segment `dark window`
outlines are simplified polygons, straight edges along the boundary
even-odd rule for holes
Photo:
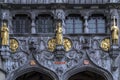
[[[26,15],[16,15],[13,19],[13,32],[16,33],[30,33],[31,31],[31,22],[30,18]]]
[[[73,15],[66,18],[66,24],[65,29],[67,34],[74,33],[75,34],[84,32],[83,31],[83,22],[80,16]]]
[[[105,33],[106,31],[106,24],[104,16],[97,15],[93,16],[95,15],[91,16],[88,22],[88,26],[90,34],[91,33]]]
[[[49,15],[39,15],[36,20],[36,27],[37,33],[53,33],[55,29],[55,27],[53,25],[53,18]]]

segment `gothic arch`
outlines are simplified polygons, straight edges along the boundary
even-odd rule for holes
[[[45,68],[41,67],[27,67],[29,68],[21,69],[23,70],[19,69],[17,70],[8,75],[8,76],[7,80],[15,80],[19,77],[25,74],[33,71],[41,73],[44,75],[46,75],[50,77],[50,78],[54,80],[58,80],[58,76],[53,72]]]
[[[54,17],[54,14],[52,12],[48,11],[44,11],[42,12],[38,12],[36,13],[36,17],[38,17],[40,15],[48,15],[52,17]]]
[[[31,18],[31,13],[26,11],[25,12],[21,11],[17,11],[15,12],[11,12],[13,18],[14,17],[17,15],[21,15],[19,14],[23,15],[22,14],[26,15]]]
[[[68,11],[65,11],[65,17],[70,16],[68,15],[74,14],[82,16],[80,10],[79,12],[75,10],[76,11],[70,11],[72,10]]]
[[[89,16],[93,15],[94,14],[100,14],[107,18],[109,18],[109,17],[108,13],[107,15],[108,11],[102,10],[92,10],[90,11],[89,12]]]
[[[112,73],[110,73],[106,70],[99,68],[98,68],[94,66],[90,66],[84,65],[86,66],[76,67],[76,68],[69,71],[64,74],[64,79],[62,80],[67,80],[72,76],[76,74],[84,71],[88,71],[91,72],[96,73],[105,78],[105,80],[113,80],[113,78],[111,74]]]

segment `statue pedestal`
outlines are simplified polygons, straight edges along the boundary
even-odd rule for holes
[[[115,50],[119,48],[119,46],[117,45],[112,45],[112,50]]]
[[[1,50],[1,54],[2,58],[6,60],[7,59],[8,59],[10,55],[9,51],[9,47],[7,46],[2,46]]]
[[[64,56],[65,54],[64,46],[62,45],[56,45],[55,53],[55,57],[60,61]]]

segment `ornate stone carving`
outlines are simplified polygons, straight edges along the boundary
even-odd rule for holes
[[[50,38],[51,37],[36,37],[32,38],[26,37],[28,38],[20,37],[16,38],[18,39],[20,43],[21,49],[24,52],[19,52],[21,50],[18,50],[18,52],[14,54],[11,54],[4,63],[4,67],[7,72],[11,73],[11,72],[23,67],[27,67],[22,65],[26,64],[26,61],[30,62],[31,58],[30,56],[34,55],[34,59],[33,59],[31,59],[37,61],[36,62],[37,67],[39,65],[43,66],[45,68],[49,69],[54,72],[61,78],[64,73],[82,64],[81,62],[86,54],[82,54],[84,53],[80,50],[86,50],[85,46],[89,46],[91,44],[92,46],[88,49],[87,47],[88,53],[89,58],[90,56],[91,61],[102,68],[109,70],[110,70],[110,65],[108,66],[106,65],[111,63],[110,62],[108,53],[105,53],[101,50],[100,49],[99,44],[102,38],[97,37],[93,37],[90,39],[91,38],[87,36],[83,36],[75,37],[71,36],[69,39],[73,42],[73,48],[69,51],[66,52],[66,51],[60,49],[60,50],[58,49],[53,52],[48,51],[47,46],[48,43],[47,43]],[[94,43],[94,47],[92,48],[91,48],[93,45]],[[64,36],[63,38],[65,38]],[[87,42],[86,40],[87,38]],[[31,50],[32,48],[32,52]],[[26,54],[27,53],[29,54]],[[30,55],[31,54],[33,55]]]
[[[19,68],[26,63],[27,59],[27,54],[23,53],[25,52],[20,52],[18,53],[17,53],[13,55],[7,60],[4,62],[4,67],[5,71],[10,72],[11,72]]]
[[[57,53],[52,53],[47,51],[42,51],[40,54],[36,54],[35,56],[37,60],[39,63],[40,64],[43,66],[44,66],[52,70],[58,74],[60,76],[65,72],[73,67],[77,65],[82,58],[83,54],[82,52],[71,51],[67,53],[64,53],[64,55],[61,59],[57,59],[59,58],[54,55]]]
[[[55,18],[57,19],[64,20],[65,18],[65,12],[63,10],[59,9],[56,10],[52,12],[55,14]]]

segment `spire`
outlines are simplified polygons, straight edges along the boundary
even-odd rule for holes
[[[113,21],[113,23],[114,21],[113,26],[116,26],[115,17],[114,15]]]

